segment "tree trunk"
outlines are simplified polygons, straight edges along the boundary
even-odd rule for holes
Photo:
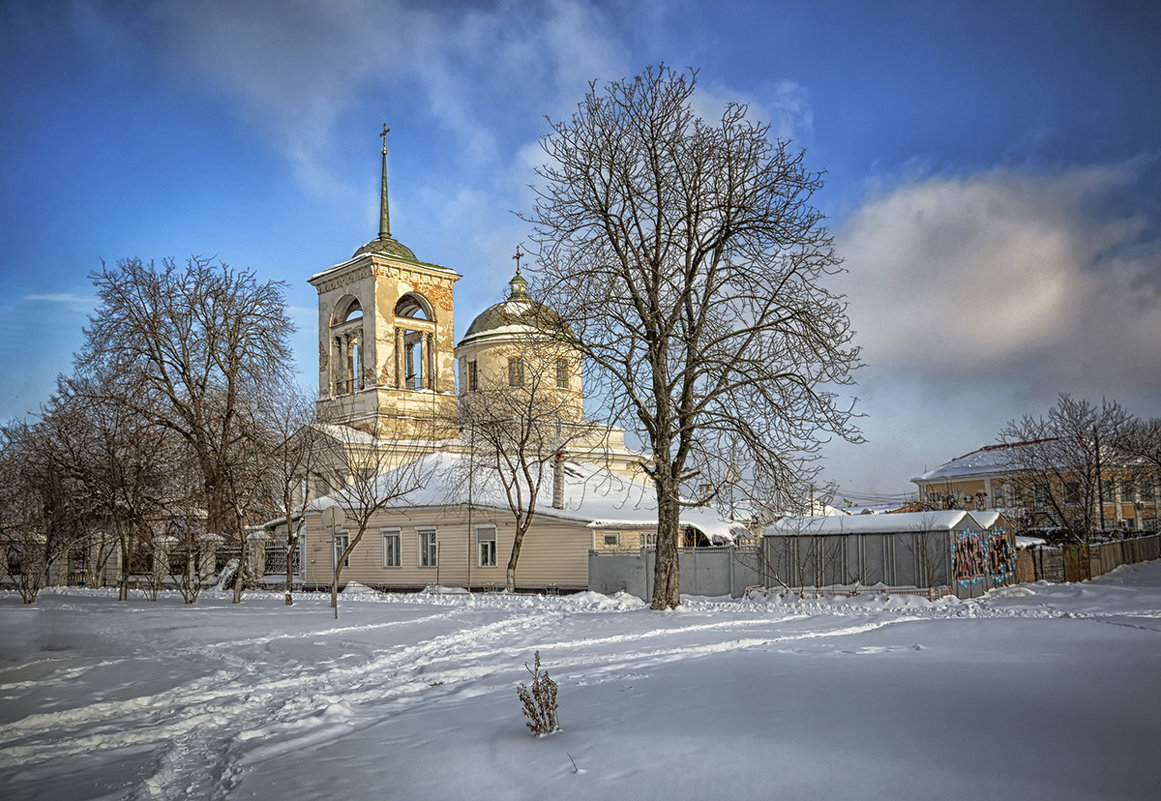
[[[651,603],[651,608],[658,611],[675,608],[680,605],[679,561],[678,548],[680,535],[679,508],[676,487],[666,486],[673,483],[658,476],[655,480],[658,502],[658,524],[653,593]]]
[[[241,537],[243,533],[240,526],[236,525],[236,514],[227,499],[226,483],[216,466],[201,458],[202,469],[206,474],[204,489],[206,497],[207,527],[208,532],[229,538],[235,535]]]
[[[297,548],[298,538],[298,534],[294,532],[292,520],[292,515],[288,514],[286,518],[287,528],[287,534],[286,559],[285,568],[286,572],[285,599],[285,605],[289,606],[293,605],[293,600],[292,596],[294,572],[293,571],[293,554]]]
[[[531,521],[530,519],[522,525],[518,527],[515,533],[510,558],[507,564],[506,573],[506,590],[509,592],[515,592],[516,586],[516,573],[517,565],[520,554],[523,538]]]
[[[239,540],[241,545],[238,568],[235,575],[235,579],[232,603],[237,604],[241,602],[247,570],[249,557],[248,538],[239,522],[238,528],[239,530]]]
[[[132,545],[130,537],[125,533],[119,523],[115,523],[118,533],[121,557],[121,566],[119,578],[119,593],[118,600],[127,602],[129,593],[129,579],[132,555]]]

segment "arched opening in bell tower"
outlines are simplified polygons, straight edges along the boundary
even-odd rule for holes
[[[364,388],[364,350],[363,313],[362,306],[357,297],[347,295],[336,304],[332,317],[330,329],[332,378],[332,394],[337,395],[351,394]]]
[[[418,292],[407,292],[399,298],[394,308],[396,347],[396,361],[397,387],[413,390],[433,390],[437,388],[438,369],[435,310],[429,300]]]

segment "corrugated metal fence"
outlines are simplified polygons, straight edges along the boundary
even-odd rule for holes
[[[954,535],[918,533],[819,538],[799,537],[765,538],[760,546],[683,549],[679,554],[681,592],[686,595],[743,597],[748,588],[792,589],[859,586],[863,592],[880,585],[904,592],[906,587],[935,588],[935,597],[950,592],[962,598],[976,597],[991,588],[1028,580],[1073,581],[1103,574],[1121,565],[1161,558],[1161,534],[1088,546],[1043,547],[1022,552],[1019,580],[1014,567],[988,565],[970,576],[961,575],[962,566],[956,564]],[[604,593],[627,592],[645,600],[651,598],[655,552],[652,548],[639,551],[616,553],[589,552],[589,589]]]

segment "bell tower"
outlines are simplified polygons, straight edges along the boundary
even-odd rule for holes
[[[456,395],[453,356],[453,288],[460,275],[446,267],[421,261],[391,234],[388,197],[386,136],[389,130],[384,124],[379,236],[358,249],[351,258],[310,278],[319,295],[319,407],[328,421],[353,426],[383,440],[440,440],[455,436]]]

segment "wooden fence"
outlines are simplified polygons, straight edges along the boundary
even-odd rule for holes
[[[1042,546],[1025,550],[1020,553],[1018,570],[1021,581],[1075,582],[1090,579],[1107,573],[1122,565],[1152,560],[1161,558],[1161,535],[1154,534],[1148,536],[1094,544],[1069,544],[1058,547]]]

